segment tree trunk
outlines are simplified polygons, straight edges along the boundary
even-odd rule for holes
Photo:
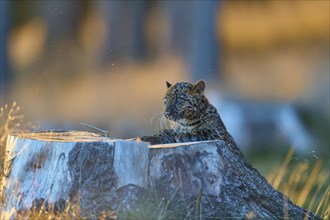
[[[63,211],[69,202],[78,202],[81,216],[90,217],[98,217],[104,211],[113,210],[117,217],[128,218],[152,219],[217,218],[257,218],[276,219],[280,218],[305,219],[319,219],[315,214],[295,205],[285,196],[274,189],[244,157],[237,147],[221,141],[213,141],[158,145],[150,146],[146,143],[137,141],[113,140],[92,133],[82,132],[43,132],[9,136],[7,144],[7,177],[3,179],[4,197],[1,218],[15,217],[17,212],[44,204],[48,207],[52,207],[57,211]]]

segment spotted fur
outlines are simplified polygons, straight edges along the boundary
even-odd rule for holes
[[[205,82],[201,80],[195,84],[191,84],[186,82],[180,82],[173,85],[167,82],[167,92],[164,98],[165,109],[164,116],[172,122],[171,129],[166,129],[153,136],[145,136],[141,138],[144,141],[150,142],[152,144],[170,143],[189,142],[193,141],[216,140],[218,139],[233,142],[232,138],[226,129],[215,107],[210,104],[208,100],[204,95],[205,86]]]

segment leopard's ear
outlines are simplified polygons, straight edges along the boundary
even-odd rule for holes
[[[167,88],[169,88],[173,85],[167,81],[166,80],[166,84]]]
[[[193,92],[203,93],[205,89],[205,81],[201,80],[200,80],[194,84],[193,87]]]

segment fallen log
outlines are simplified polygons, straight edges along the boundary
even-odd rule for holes
[[[274,189],[244,157],[237,147],[221,141],[212,141],[157,145],[151,146],[147,143],[133,140],[116,140],[85,132],[39,132],[9,136],[6,148],[8,152],[6,159],[7,176],[2,181],[4,197],[1,210],[1,219],[14,218],[21,210],[28,210],[36,206],[52,207],[52,211],[62,212],[70,203],[75,202],[79,204],[81,217],[96,218],[106,211],[112,210],[117,217],[128,218],[159,218],[170,219],[197,218],[204,219],[211,218],[284,219],[320,219],[315,214],[293,204],[290,199]]]

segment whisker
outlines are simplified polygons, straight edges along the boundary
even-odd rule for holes
[[[164,113],[162,111],[158,111],[154,113],[150,121],[153,122],[153,120],[157,117],[162,115]]]
[[[156,131],[160,129],[160,122],[162,115],[163,117],[163,112],[161,111],[157,111],[159,112],[155,112],[152,117],[151,120],[150,120],[154,127],[154,131],[155,129]]]
[[[159,118],[158,123],[158,130],[159,132],[162,128],[162,120],[163,116],[162,114]]]
[[[167,129],[166,123],[166,119],[164,115],[161,117],[160,123],[161,129]]]
[[[162,129],[170,129],[171,128],[169,124],[169,120],[163,115],[161,119],[161,125]]]

